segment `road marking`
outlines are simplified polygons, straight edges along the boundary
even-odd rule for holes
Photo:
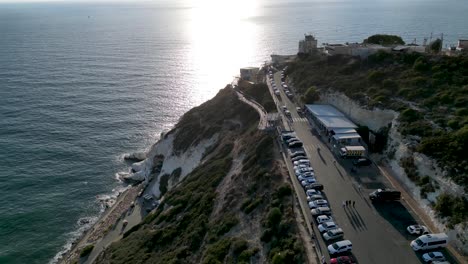
[[[293,120],[293,122],[308,122],[307,118],[292,118]]]

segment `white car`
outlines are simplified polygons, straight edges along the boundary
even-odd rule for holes
[[[314,178],[306,178],[305,180],[301,181],[301,185],[305,187],[306,186],[312,183],[315,183],[316,181],[316,179]]]
[[[317,195],[307,196],[307,200],[308,202],[322,199],[324,198],[322,195],[316,194]]]
[[[347,252],[352,250],[352,245],[351,241],[347,240],[341,240],[343,241],[339,241],[328,246],[327,248],[330,254],[335,254],[340,253]]]
[[[407,227],[408,234],[409,233],[413,235],[420,235],[429,234],[429,232],[428,228],[422,225],[411,225]]]
[[[298,169],[310,167],[310,165],[308,164],[298,164],[300,165],[296,165],[292,168],[294,168],[294,170],[298,170]]]
[[[320,200],[317,200],[309,202],[309,207],[310,209],[319,207],[324,206],[328,206],[328,201],[323,199],[318,199]]]
[[[305,168],[301,169],[295,170],[295,175],[298,176],[304,174],[308,174],[315,175],[314,171],[312,170],[314,169]]]
[[[307,190],[306,193],[307,196],[317,195],[321,195],[321,192],[317,190],[311,189],[309,190]]]
[[[278,96],[280,95],[280,92],[277,90],[276,91],[275,89],[274,94]]]
[[[308,181],[309,179],[313,179],[313,181],[313,182],[312,181],[306,184],[306,185],[310,184],[310,183],[315,183],[316,181],[315,177],[312,175],[300,175],[299,174],[298,179],[301,183],[301,185],[303,181]],[[303,186],[305,186],[304,184]]]
[[[288,110],[287,106],[285,105],[283,105],[282,108],[283,112],[284,111]]]
[[[319,225],[318,224],[318,228],[320,232],[321,233],[325,232],[329,230],[334,229],[338,227],[333,221],[329,221],[331,222],[325,222]]]
[[[333,220],[332,216],[324,215],[319,215],[316,219],[317,223],[320,224],[331,221],[333,221]]]
[[[304,159],[302,160],[296,161],[293,163],[295,166],[303,164],[304,165],[310,166],[310,161],[308,159]]]
[[[285,110],[284,112],[286,116],[289,116],[287,117],[291,116],[291,114],[289,110]]]
[[[430,252],[422,255],[423,260],[427,263],[432,263],[434,261],[445,261],[445,259],[444,255],[440,252]]]
[[[311,209],[311,213],[313,216],[324,215],[331,215],[331,213],[332,213],[330,208],[328,207],[317,207],[319,208]]]

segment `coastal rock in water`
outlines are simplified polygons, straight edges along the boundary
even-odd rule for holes
[[[141,182],[145,180],[146,173],[144,172],[146,171],[137,171],[139,172],[129,174],[123,177],[124,180],[127,181],[132,181]]]
[[[125,160],[134,161],[144,161],[142,160],[146,159],[146,153],[142,152],[137,152],[135,153],[125,154],[124,157]]]

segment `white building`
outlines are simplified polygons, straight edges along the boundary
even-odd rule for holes
[[[468,51],[468,40],[466,40],[460,39],[459,41],[458,39],[458,44],[456,48],[459,51],[466,51],[464,52]]]
[[[317,41],[313,35],[305,35],[305,39],[300,41],[299,42],[299,48],[298,53],[310,53],[308,54],[315,52],[317,49]]]
[[[331,105],[310,104],[305,106],[305,112],[307,117],[310,121],[314,122],[315,126],[324,134],[328,137],[329,142],[333,144],[338,146],[343,145],[349,146],[356,145],[362,145],[362,139],[356,130],[357,126],[351,121],[342,113]]]
[[[257,82],[257,77],[259,70],[259,68],[257,67],[246,67],[240,69],[240,78],[243,80],[254,82]]]

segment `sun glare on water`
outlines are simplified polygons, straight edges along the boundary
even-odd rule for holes
[[[192,90],[192,96],[194,103],[198,104],[212,97],[218,89],[222,88],[233,79],[233,76],[238,74],[240,67],[249,66],[259,66],[257,65],[246,65],[254,57],[257,44],[256,36],[257,26],[248,19],[257,15],[258,6],[255,0],[199,0],[191,3],[193,7],[190,12],[190,20],[188,24],[188,33],[191,39],[191,49],[189,53],[189,62],[198,76],[197,75],[198,82]]]

